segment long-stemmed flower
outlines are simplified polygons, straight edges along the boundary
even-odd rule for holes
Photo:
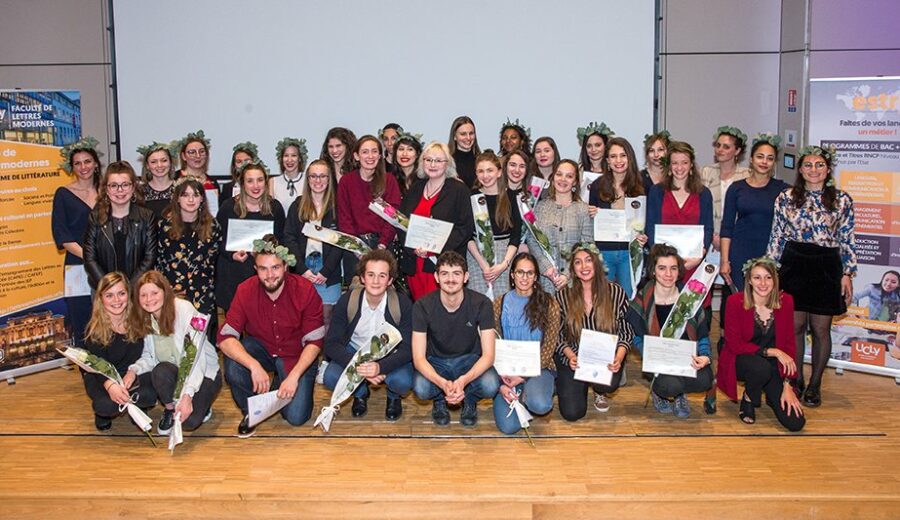
[[[301,231],[307,236],[346,250],[361,256],[371,250],[360,238],[351,235],[310,223],[305,223]]]
[[[368,208],[393,226],[404,232],[408,230],[409,224],[409,218],[391,205],[382,199],[378,198],[369,204]]]
[[[550,263],[555,266],[556,263],[553,257],[552,250],[549,239],[543,231],[535,225],[536,217],[526,201],[519,197],[518,202],[519,209],[523,219],[523,223],[535,239],[541,252]]]
[[[173,399],[176,409],[179,403],[184,396],[184,387],[196,368],[197,360],[201,359],[201,351],[205,345],[205,333],[208,322],[208,317],[199,313],[189,320],[194,338],[191,333],[185,334],[184,341],[184,353],[179,363],[177,379]],[[181,416],[181,412],[176,412],[174,419],[174,423],[169,435],[169,449],[173,454],[175,447],[183,442],[183,434]]]

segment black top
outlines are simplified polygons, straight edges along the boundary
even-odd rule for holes
[[[51,217],[51,225],[53,237],[58,249],[63,249],[62,243],[74,242],[83,245],[83,240],[88,223],[88,219],[92,208],[70,190],[64,187],[60,187],[55,192],[53,201]],[[66,251],[65,265],[80,265],[84,263],[82,259]]]
[[[217,263],[215,288],[216,304],[227,311],[233,298],[238,285],[245,280],[255,274],[254,263],[251,255],[243,263],[233,260],[233,251],[226,251],[229,219],[239,219],[235,212],[235,198],[225,200],[216,217],[222,230],[222,237],[219,250],[219,257]],[[273,233],[280,243],[283,239],[283,233],[285,222],[285,216],[281,204],[274,198],[271,202],[272,215],[264,215],[259,212],[248,212],[243,220],[273,221]]]
[[[495,327],[492,303],[486,296],[468,289],[463,289],[464,295],[463,300],[458,309],[449,313],[442,303],[440,297],[440,290],[433,291],[414,303],[412,331],[427,333],[427,355],[443,358],[452,358],[470,354],[481,354],[481,344],[479,330],[489,330]]]
[[[306,254],[308,242],[308,237],[301,232],[305,222],[299,219],[299,213],[302,202],[302,197],[298,197],[291,205],[287,214],[284,229],[284,244],[296,258],[298,264],[290,270],[301,275],[310,267]],[[345,250],[323,242],[320,273],[327,279],[326,283],[330,286],[341,282],[341,265]],[[322,220],[321,227],[330,229],[337,230],[337,222],[334,216],[334,209],[329,209]]]
[[[458,149],[453,153],[453,156],[456,166],[457,173],[459,177],[467,187],[471,190],[475,184],[476,176],[475,154],[472,150],[465,152]]]
[[[124,226],[121,231],[124,236],[124,250],[116,245],[114,218],[109,217],[103,225],[99,224],[99,209],[95,208],[90,215],[83,242],[85,268],[92,288],[96,288],[98,282],[105,274],[115,271],[123,272],[133,283],[144,272],[155,267],[157,244],[157,225],[155,217],[150,209],[131,203],[129,213],[124,219]]]
[[[762,349],[775,347],[775,336],[774,317],[774,312],[767,322],[763,322],[754,310],[754,327],[752,336],[750,342],[760,347],[758,352],[761,356],[764,350]]]
[[[88,352],[108,361],[113,365],[121,376],[124,376],[130,366],[140,358],[143,350],[143,341],[129,342],[126,337],[118,333],[114,333],[108,346],[104,346],[86,338],[84,343],[84,347]],[[108,379],[104,376],[99,374],[89,374],[85,373],[83,377],[94,377],[101,385]]]
[[[490,218],[493,236],[494,240],[509,239],[509,245],[519,247],[521,240],[522,222],[517,203],[517,194],[507,189],[506,196],[509,202],[512,224],[511,228],[504,228],[499,225],[496,220],[496,212],[498,195],[494,195],[482,194],[486,201]],[[474,239],[477,241],[477,232]]]

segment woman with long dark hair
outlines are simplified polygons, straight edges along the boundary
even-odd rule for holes
[[[139,187],[146,207],[152,210],[157,218],[161,217],[163,212],[168,206],[171,201],[175,178],[174,155],[170,145],[156,142],[149,145],[138,147],[137,152],[141,155],[142,169],[142,181]]]
[[[867,284],[854,293],[852,302],[857,306],[862,298],[868,298],[869,319],[888,322],[895,321],[896,313],[900,311],[900,291],[898,287],[900,283],[900,272],[892,269],[884,272],[879,283]]]
[[[447,144],[451,156],[453,159],[458,177],[470,190],[474,185],[476,177],[475,170],[475,159],[481,152],[477,139],[474,121],[468,116],[458,116],[452,123]]]
[[[766,256],[780,263],[779,277],[782,289],[793,296],[795,305],[794,328],[797,346],[803,345],[808,328],[812,333],[812,373],[803,395],[803,403],[812,407],[820,406],[822,377],[832,350],[831,327],[833,316],[844,314],[853,295],[852,280],[857,272],[854,225],[854,204],[849,194],[835,187],[833,176],[833,151],[814,146],[807,146],[799,151],[799,171],[793,186],[779,195],[775,202],[775,216]],[[798,387],[804,389],[803,364],[804,348],[797,348]]]
[[[329,161],[330,166],[335,178],[334,183],[339,186],[340,181],[344,175],[353,170],[355,166],[352,155],[357,146],[357,139],[355,134],[351,130],[341,127],[334,127],[328,131],[322,145],[320,153],[319,159]]]
[[[509,413],[509,405],[516,398],[532,413],[544,416],[552,410],[557,369],[554,360],[561,323],[559,305],[553,297],[543,290],[540,284],[536,258],[529,253],[518,253],[513,260],[508,274],[510,291],[497,297],[493,304],[496,325],[501,339],[516,341],[540,341],[541,373],[536,377],[501,376],[500,389],[493,402],[494,419],[498,429],[505,434],[513,434],[519,431],[520,424],[515,415]]]
[[[280,175],[273,176],[269,179],[271,195],[281,203],[283,208],[289,208],[297,198],[301,196],[305,185],[303,173],[306,168],[308,153],[305,139],[298,139],[290,137],[285,137],[276,144],[276,158],[280,171]]]
[[[84,270],[84,253],[83,246],[90,213],[98,202],[101,172],[100,155],[96,148],[99,143],[93,137],[88,137],[63,148],[60,152],[64,160],[62,167],[70,175],[74,177],[73,181],[57,189],[54,195],[51,216],[51,230],[58,249],[65,250],[64,276],[71,280],[77,277],[76,272]],[[91,313],[91,296],[85,291],[83,294],[66,294],[66,323],[72,332],[74,344],[79,347],[83,345],[84,332]]]

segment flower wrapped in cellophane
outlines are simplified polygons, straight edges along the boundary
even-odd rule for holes
[[[178,409],[178,404],[185,395],[185,384],[192,376],[197,369],[198,361],[203,358],[202,353],[204,348],[208,348],[205,331],[208,324],[208,316],[198,313],[190,319],[191,332],[185,334],[183,347],[184,353],[179,363],[177,379],[173,399],[176,409]],[[176,412],[172,429],[169,434],[168,448],[172,453],[177,445],[183,443],[183,436],[181,412]]]
[[[333,419],[340,409],[340,404],[350,397],[365,378],[357,372],[358,367],[364,363],[377,361],[388,355],[402,340],[400,332],[390,324],[385,323],[379,334],[372,337],[368,345],[361,346],[351,359],[336,383],[329,405],[324,407],[314,423],[313,428],[321,425],[324,431],[328,432]]]
[[[409,226],[409,218],[391,205],[379,197],[368,205],[369,210],[373,212],[396,228],[405,232]]]
[[[306,236],[335,246],[353,253],[360,257],[370,251],[370,247],[365,244],[360,238],[344,233],[307,222],[303,225],[302,232]]]

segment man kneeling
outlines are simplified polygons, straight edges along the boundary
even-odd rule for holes
[[[272,235],[268,235],[254,243],[256,277],[248,278],[239,285],[218,336],[219,347],[224,354],[225,376],[230,385],[233,398],[244,416],[238,428],[238,437],[250,437],[256,427],[250,427],[247,400],[251,395],[270,392],[270,372],[274,372],[279,398],[292,400],[281,411],[282,417],[295,427],[304,424],[311,417],[313,390],[316,372],[316,360],[320,352],[324,333],[322,301],[312,284],[301,276],[286,272],[297,261]]]
[[[370,394],[369,385],[385,383],[387,387],[387,404],[385,416],[388,421],[396,421],[402,414],[401,396],[411,391],[413,375],[410,341],[412,330],[412,304],[406,296],[398,293],[391,287],[397,275],[397,263],[390,251],[375,249],[360,257],[357,269],[363,288],[350,290],[342,295],[335,306],[330,326],[325,339],[325,354],[331,360],[324,374],[324,385],[333,391],[341,375],[355,354],[361,347],[370,343],[372,337],[381,334],[385,324],[391,324],[401,333],[402,341],[388,355],[377,361],[361,363],[356,372],[366,378],[355,391],[352,412],[353,417],[361,417],[367,414],[367,401]]]
[[[463,403],[460,422],[463,426],[474,426],[477,421],[477,403],[479,399],[494,398],[499,388],[499,377],[493,368],[495,337],[495,324],[491,301],[483,295],[463,287],[468,278],[466,259],[454,251],[447,251],[438,257],[435,275],[439,288],[416,301],[413,310],[412,354],[416,371],[414,389],[416,396],[424,400],[433,400],[432,419],[436,425],[448,425],[450,418],[447,404]]]

